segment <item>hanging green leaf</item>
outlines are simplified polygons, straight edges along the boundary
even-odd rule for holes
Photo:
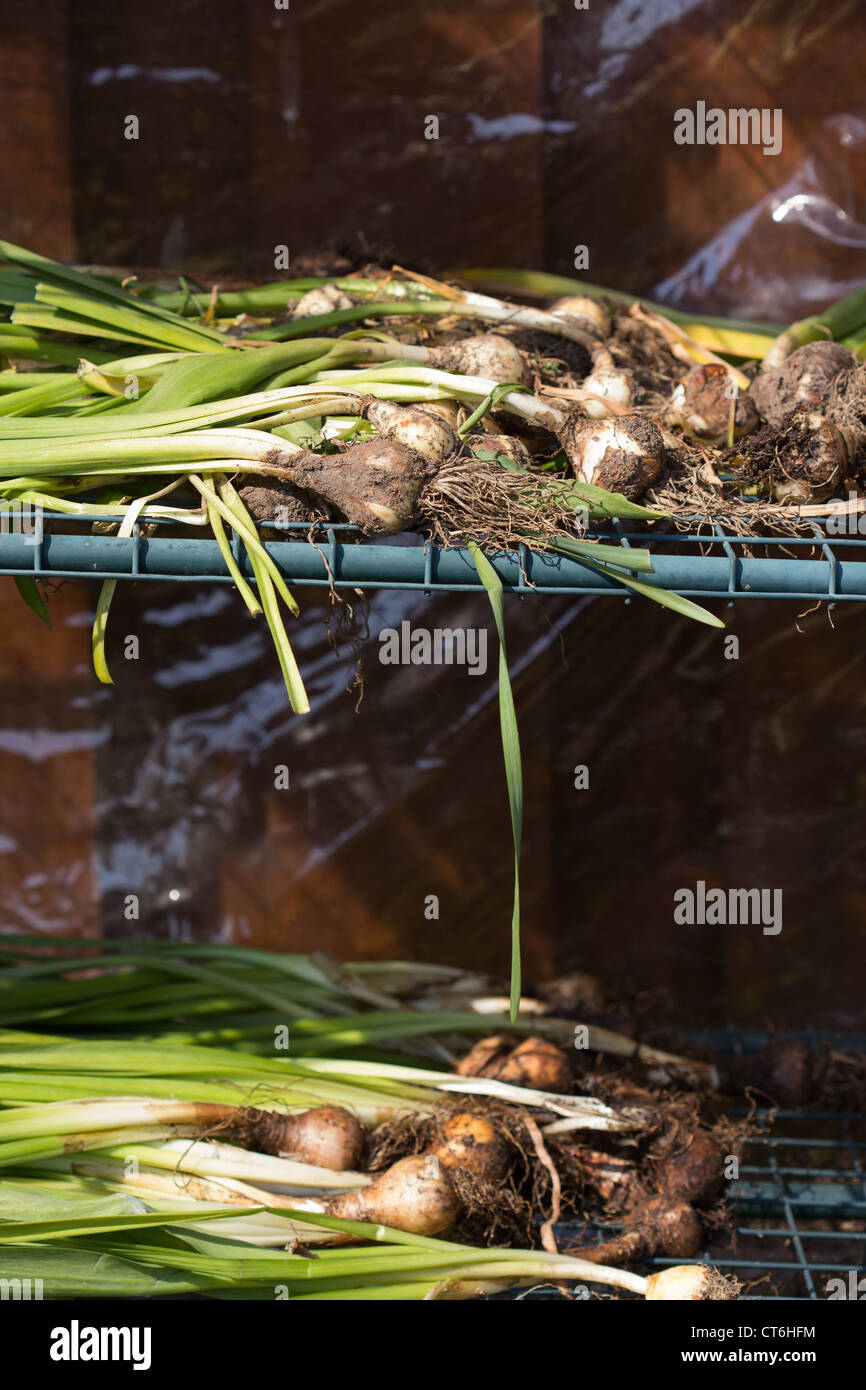
[[[683,596],[660,587],[651,586],[614,569],[583,554],[579,557],[581,561],[609,578],[686,617],[712,627],[724,629],[725,625],[721,619]],[[559,541],[548,547],[554,549],[560,549]]]
[[[470,540],[467,547],[489,598],[499,639],[499,706],[501,735],[512,828],[514,852],[514,888],[511,937],[512,944],[511,965],[510,1015],[514,1022],[518,1015],[521,991],[520,910],[519,870],[522,839],[523,811],[523,780],[518,728],[506,654],[502,583],[492,565],[477,545]]]
[[[35,579],[27,576],[16,576],[14,582],[21,597],[27,605],[44,624],[50,629],[51,623],[46,604]]]

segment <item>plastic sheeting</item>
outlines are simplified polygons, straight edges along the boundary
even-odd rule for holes
[[[323,595],[305,591],[295,640],[314,708],[303,720],[288,715],[278,669],[265,636],[224,587],[120,586],[112,621],[113,688],[96,688],[85,667],[89,595],[74,584],[62,593],[70,674],[3,668],[0,831],[2,928],[208,937],[299,950],[327,949],[346,956],[420,957],[506,971],[512,858],[496,711],[495,660],[482,677],[455,666],[384,666],[379,659],[381,631],[409,620],[413,627],[475,627],[489,622],[481,597],[374,595],[366,616],[370,636],[334,654]],[[864,872],[864,620],[860,610],[811,617],[802,636],[789,606],[743,605],[728,617],[742,644],[739,661],[725,661],[720,637],[640,602],[529,599],[507,603],[510,652],[525,760],[524,937],[529,975],[576,968],[670,993],[676,1016],[690,1022],[774,1018],[862,1027]],[[674,892],[701,880],[722,887],[780,887],[784,896],[783,933],[765,937],[759,926],[681,927],[673,923]],[[124,639],[139,636],[139,660],[124,660]],[[576,790],[574,769],[586,765],[590,787]],[[363,700],[352,686],[359,660],[364,674]]]

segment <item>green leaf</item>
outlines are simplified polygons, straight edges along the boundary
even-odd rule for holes
[[[117,584],[117,580],[105,580],[102,584],[97,602],[91,638],[93,668],[98,679],[101,684],[112,685],[113,681],[108,665],[105,649],[106,632],[109,612]]]
[[[215,479],[218,483],[220,499],[230,509],[229,520],[241,536],[249,554],[255,553],[260,563],[270,576],[274,588],[294,616],[299,616],[299,607],[291,592],[286,585],[281,573],[259,538],[253,520],[233,485],[221,474]]]
[[[650,552],[641,548],[609,546],[595,541],[566,537],[557,537],[554,545],[546,538],[540,535],[534,538],[536,542],[549,549],[553,549],[577,559],[594,558],[632,572],[652,573],[654,569]]]
[[[275,435],[310,451],[317,450],[323,442],[321,432],[324,417],[318,416],[313,416],[275,427],[270,432]]]
[[[47,1192],[37,1187],[21,1187],[7,1181],[0,1190],[0,1231],[4,1223],[21,1222],[47,1222],[68,1216],[87,1217],[121,1216],[134,1212],[142,1212],[146,1209],[141,1201],[124,1193],[93,1197],[79,1194],[80,1188],[70,1189],[70,1196]]]
[[[608,566],[583,556],[581,560],[609,578],[686,617],[712,627],[724,629],[725,623],[713,614],[683,596],[665,589],[652,586],[613,570]]]
[[[23,1246],[3,1248],[0,1273],[9,1283],[18,1278],[27,1287],[26,1280],[44,1284],[44,1297],[50,1299],[116,1297],[152,1297],[159,1294],[175,1294],[206,1288],[209,1282],[205,1276],[190,1276],[175,1270],[144,1267],[125,1258],[115,1257],[96,1250],[82,1249],[67,1243]]]
[[[523,779],[518,727],[506,656],[502,583],[489,561],[477,545],[470,540],[467,545],[480,579],[488,594],[499,639],[499,704],[501,736],[514,844],[514,891],[511,934],[512,940],[510,1014],[512,1022],[517,1020],[521,991],[520,908],[519,870],[522,836],[523,812]]]
[[[617,518],[656,520],[666,519],[667,513],[647,508],[629,500],[620,494],[608,491],[597,486],[563,478],[551,478],[546,481],[550,497],[562,505],[566,505],[575,509],[584,508],[588,510],[592,519]],[[495,455],[498,462],[511,472],[526,474],[530,472],[504,454]]]
[[[253,522],[235,489],[223,475],[214,475],[219,494],[198,475],[190,474],[189,479],[205,499],[209,513],[225,517],[238,533],[247,553],[258,589],[258,600],[267,622],[276,650],[292,708],[295,713],[309,713],[309,700],[285,628],[277,599],[278,592],[292,612],[297,615],[297,605],[274,562],[259,539]],[[252,611],[250,600],[255,601],[248,585],[245,600]],[[240,575],[235,566],[235,578]]]
[[[662,520],[667,518],[667,513],[647,508],[629,500],[620,494],[608,491],[591,484],[569,481],[566,486],[584,505],[588,505],[594,518],[606,517],[628,519]]]
[[[108,667],[105,649],[105,641],[108,616],[118,580],[104,580],[97,603],[92,633],[92,656],[95,673],[101,684],[114,684]],[[118,538],[127,538],[131,536],[138,518],[148,502],[156,500],[172,491],[177,484],[171,484],[154,493],[144,494],[136,498],[130,503],[118,528],[117,534]]]
[[[211,503],[205,502],[209,522],[225,564],[250,613],[255,617],[262,613],[261,605],[238,567],[231,549],[220,514]]]
[[[281,669],[292,708],[295,713],[308,713],[310,708],[308,696],[284,626],[271,576],[255,551],[244,538],[244,543],[257,582],[260,599],[277,653]]]
[[[225,344],[218,333],[212,329],[190,324],[172,312],[129,294],[119,285],[73,268],[6,241],[0,241],[0,255],[39,282],[36,287],[37,297],[49,287],[65,296],[67,302],[77,301],[84,308],[91,302],[91,315],[102,307],[122,307],[130,321],[134,319],[146,327],[147,332],[187,340],[178,345],[202,349],[224,348]]]
[[[457,432],[460,438],[465,438],[473,427],[478,424],[500,399],[514,392],[527,392],[528,388],[519,382],[499,383],[488,396],[483,399]]]
[[[35,579],[28,576],[15,576],[15,585],[21,597],[27,605],[44,624],[50,629],[51,623],[46,604]]]
[[[153,1227],[164,1227],[191,1221],[209,1221],[238,1216],[240,1210],[235,1206],[227,1209],[164,1213],[146,1211],[129,1213],[122,1216],[101,1216],[95,1215],[57,1217],[53,1219],[24,1222],[0,1222],[0,1245],[34,1240],[40,1242],[50,1239]],[[244,1216],[254,1215],[266,1209],[259,1206],[243,1207]]]

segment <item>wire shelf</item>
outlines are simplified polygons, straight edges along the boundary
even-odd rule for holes
[[[828,1280],[841,1279],[846,1290],[866,1279],[866,1118],[828,1112],[776,1111],[758,1115],[760,1131],[746,1142],[739,1178],[729,1183],[732,1223],[728,1230],[712,1234],[694,1262],[711,1265],[741,1280],[744,1300],[822,1300],[828,1298]],[[612,1225],[582,1227],[570,1224],[558,1227],[559,1242],[589,1244],[609,1238],[618,1228]],[[646,1268],[694,1261],[646,1260]]]
[[[616,524],[598,537],[621,547],[648,546],[653,552],[655,573],[639,576],[643,583],[699,599],[781,599],[835,603],[866,601],[866,535],[829,536],[816,519],[808,536],[755,537],[726,532],[717,522],[710,532],[629,531]],[[177,525],[154,523],[144,530],[137,523],[128,539],[91,531],[93,521],[115,522],[117,517],[89,518],[86,529],[72,525],[69,517],[36,510],[25,529],[16,518],[0,517],[0,574],[51,580],[78,578],[188,582],[232,582],[215,540],[206,536],[177,535]],[[419,536],[402,536],[374,542],[362,540],[351,525],[266,522],[265,532],[286,532],[286,539],[264,542],[289,583],[338,588],[415,590],[425,592],[473,592],[482,587],[468,550],[425,544]],[[491,557],[506,591],[524,597],[530,594],[616,597],[629,601],[629,589],[574,559],[536,552],[524,545]],[[234,535],[233,550],[241,571],[253,579],[246,554]]]
[[[766,1110],[753,1115],[756,1125],[745,1144],[738,1178],[728,1184],[731,1226],[710,1235],[705,1247],[693,1261],[646,1260],[645,1269],[679,1263],[706,1263],[737,1277],[743,1285],[743,1300],[810,1301],[827,1300],[829,1280],[840,1280],[848,1298],[863,1279],[860,1297],[866,1290],[866,1116],[826,1111]],[[766,1031],[727,1029],[683,1032],[684,1037],[726,1052],[742,1054],[757,1050],[770,1039]],[[563,1224],[556,1229],[560,1245],[589,1244],[609,1238],[619,1226]],[[829,1042],[849,1050],[864,1050],[864,1036],[807,1030],[773,1035],[802,1039],[815,1046]]]

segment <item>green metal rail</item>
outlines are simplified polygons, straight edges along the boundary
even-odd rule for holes
[[[811,537],[756,538],[726,533],[717,525],[712,534],[636,533],[618,527],[602,538],[622,546],[649,545],[654,553],[654,574],[640,577],[651,585],[697,598],[820,600],[832,603],[866,601],[866,536],[829,537],[816,523]],[[137,525],[129,538],[70,529],[70,518],[35,512],[29,529],[11,528],[7,519],[0,519],[0,574],[50,579],[73,578],[230,582],[230,576],[215,541],[205,536],[168,535],[166,526],[147,536]],[[322,525],[311,533],[307,525],[268,523],[269,529],[287,531],[287,539],[266,542],[270,552],[289,582],[343,588],[470,592],[482,587],[469,553],[461,548],[444,549],[408,535],[387,543],[361,541],[349,525]],[[629,599],[627,588],[574,559],[535,552],[524,546],[490,557],[508,593],[610,596]],[[235,539],[235,554],[241,569],[250,574],[247,558]]]

